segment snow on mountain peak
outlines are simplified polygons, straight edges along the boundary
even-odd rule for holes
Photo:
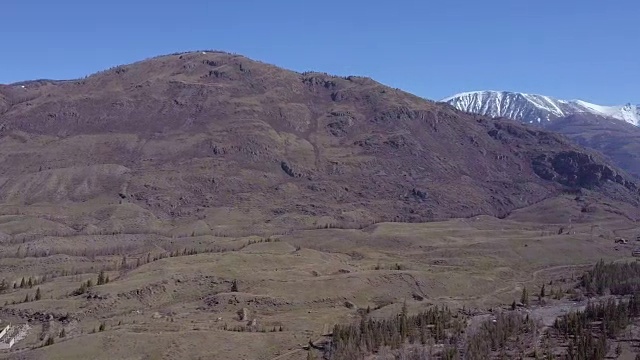
[[[555,119],[581,113],[588,113],[621,120],[640,127],[640,105],[634,105],[630,103],[620,106],[603,106],[590,103],[580,100],[561,100],[542,95],[490,90],[491,91],[475,91],[461,93],[441,100],[463,111],[495,117],[506,117],[530,123],[538,123],[543,124]]]

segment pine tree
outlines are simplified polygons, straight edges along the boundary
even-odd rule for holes
[[[65,328],[62,328],[61,333],[60,331],[59,337],[62,338],[66,337],[66,333]]]
[[[20,283],[20,288],[25,288],[26,284],[26,281],[24,277],[23,277]]]
[[[30,301],[30,299],[29,294],[26,294],[24,301],[25,303]]]
[[[84,294],[87,290],[87,284],[84,282],[82,282],[79,289],[76,292],[77,296],[78,295]]]
[[[231,292],[238,292],[238,287],[237,280],[233,280],[231,288]]]
[[[400,343],[404,343],[408,335],[408,312],[406,300],[403,303],[400,318]]]
[[[528,306],[529,302],[529,298],[527,288],[525,287],[524,286],[522,291],[521,298],[521,302],[524,306]]]
[[[108,275],[106,275],[105,280],[105,284],[109,283],[110,281],[110,279]]]
[[[31,288],[33,287],[33,281],[32,277],[29,277],[28,282],[28,287]]]
[[[103,270],[101,270],[98,276],[97,280],[97,284],[98,286],[106,284],[105,283],[105,274]]]
[[[37,301],[41,300],[41,291],[39,287],[38,287],[36,291],[35,298],[36,302]]]
[[[511,305],[511,310],[516,310],[517,305],[515,300],[514,300]]]
[[[105,331],[106,327],[106,326],[105,322],[102,322],[99,327],[99,332]]]
[[[541,288],[540,295],[541,300],[543,298],[545,298],[545,285],[543,284]]]

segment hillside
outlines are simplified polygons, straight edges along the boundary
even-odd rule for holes
[[[636,176],[640,176],[640,119],[640,107],[628,104],[623,106],[601,106],[578,100],[559,100],[548,96],[509,92],[487,91],[478,91],[459,94],[442,100],[460,110],[487,116],[508,118],[562,134],[582,146],[599,151],[619,167]]]
[[[582,187],[631,204],[638,204],[638,188],[629,177],[598,157],[550,133],[513,123],[466,114],[360,77],[341,78],[319,73],[300,74],[233,55],[215,52],[197,52],[165,56],[114,68],[76,81],[31,81],[2,87],[0,158],[0,200],[8,210],[39,215],[52,204],[56,206],[55,217],[73,231],[110,232],[165,231],[167,227],[186,226],[185,231],[205,234],[232,228],[246,229],[296,227],[361,226],[380,221],[424,221],[484,214],[499,216],[559,194],[562,187]]]
[[[405,307],[411,315],[448,305],[467,334],[530,289],[532,308],[524,310],[532,319],[548,321],[583,303],[575,301],[575,283],[590,263],[630,258],[636,242],[618,243],[617,238],[637,239],[640,195],[633,179],[601,157],[553,133],[514,122],[465,113],[359,77],[342,78],[318,73],[300,74],[232,55],[210,51],[165,56],[115,68],[75,81],[36,80],[0,87],[0,300],[0,322],[11,325],[0,343],[0,359],[217,359],[296,360],[331,357],[332,328],[371,320],[397,318]],[[534,299],[543,283],[554,299]],[[454,343],[464,359],[466,339]],[[445,340],[435,339],[434,348],[440,349]],[[533,333],[524,340],[537,345]]]
[[[611,162],[637,177],[640,177],[640,128],[614,119],[588,114],[575,114],[555,121],[549,124],[545,129],[557,132],[562,134],[578,144],[587,148],[595,149],[610,158]]]

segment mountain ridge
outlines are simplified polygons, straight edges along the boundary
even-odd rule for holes
[[[543,124],[559,118],[582,113],[609,117],[629,123],[636,126],[640,126],[640,105],[627,104],[618,106],[605,106],[594,104],[581,100],[564,100],[544,95],[518,92],[490,90],[482,90],[459,93],[439,101],[448,103],[461,110],[493,117],[505,117],[529,123]]]
[[[464,93],[443,99],[442,103],[446,103],[461,111],[479,114],[497,118],[507,118],[533,126],[546,129],[563,135],[581,146],[595,150],[603,154],[614,163],[636,177],[640,177],[640,127],[637,120],[640,119],[640,107],[634,110],[634,106],[605,107],[578,100],[559,100],[543,95],[532,95],[520,93],[493,91],[479,91]]]
[[[638,204],[638,186],[632,178],[600,156],[571,143],[560,136],[507,121],[471,115],[361,77],[343,77],[313,72],[297,73],[239,56],[216,52],[191,52],[159,57],[103,71],[82,79],[62,82],[38,81],[0,88],[5,109],[0,114],[0,188],[0,204],[28,209],[34,204],[65,204],[71,213],[62,216],[76,228],[90,224],[103,232],[128,230],[113,229],[112,207],[127,204],[136,209],[128,231],[164,222],[198,222],[198,228],[220,229],[240,225],[251,229],[332,226],[361,226],[381,221],[427,221],[484,214],[503,217],[515,210],[577,188],[631,204]],[[88,203],[96,210],[84,211]]]

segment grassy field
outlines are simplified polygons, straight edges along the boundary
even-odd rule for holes
[[[99,235],[49,235],[15,240],[39,227],[61,231],[54,221],[29,222],[6,215],[0,225],[15,231],[1,248],[0,271],[9,288],[0,294],[1,321],[30,325],[29,335],[1,357],[9,359],[269,359],[306,359],[303,345],[322,336],[332,325],[358,320],[358,309],[370,309],[372,316],[390,316],[399,312],[403,301],[413,313],[436,304],[481,309],[512,303],[526,286],[534,295],[543,283],[579,277],[587,266],[601,260],[629,259],[635,238],[628,244],[614,244],[615,237],[631,237],[638,231],[635,222],[602,208],[585,218],[577,208],[571,221],[555,217],[552,210],[571,202],[569,198],[559,198],[501,219],[484,216],[424,224],[380,223],[361,229],[323,229],[290,231],[283,235],[234,237],[205,235],[184,237],[155,233]],[[101,269],[110,278],[107,284],[96,286]],[[76,292],[87,279],[94,283],[82,295]],[[20,288],[22,277],[34,284]],[[42,348],[47,338],[54,338],[54,343]],[[238,318],[244,308],[247,318]],[[39,300],[34,299],[39,288]]]

